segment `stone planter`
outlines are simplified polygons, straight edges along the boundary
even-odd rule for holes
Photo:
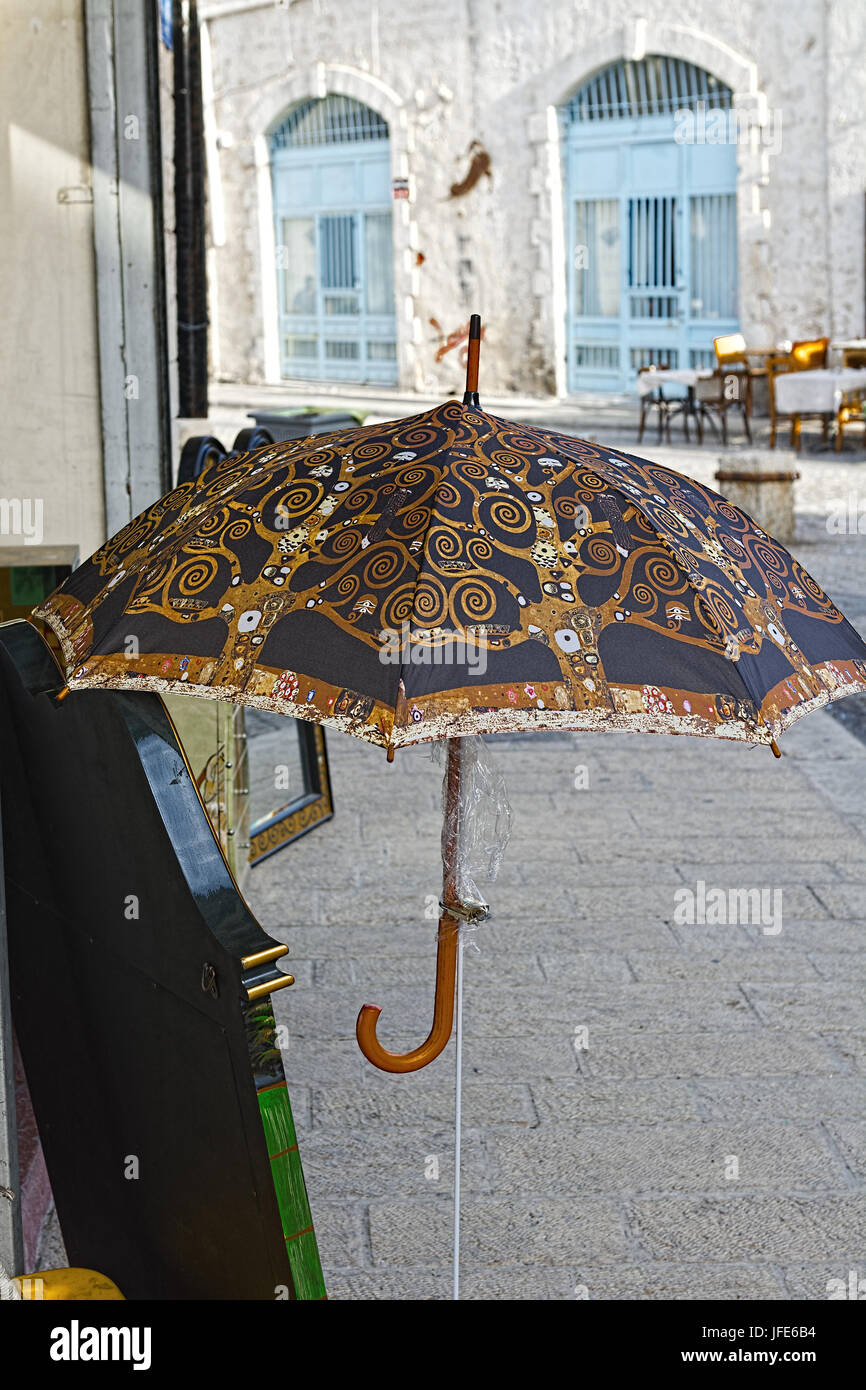
[[[756,452],[719,456],[719,466],[715,474],[718,491],[731,502],[749,515],[765,530],[776,539],[787,544],[795,537],[794,483],[801,476],[778,451]]]

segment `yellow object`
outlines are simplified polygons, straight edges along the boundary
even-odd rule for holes
[[[16,1285],[23,1301],[97,1301],[101,1300],[124,1301],[124,1297],[113,1281],[96,1271],[79,1268],[63,1268],[43,1271],[37,1274],[14,1277],[11,1282]]]

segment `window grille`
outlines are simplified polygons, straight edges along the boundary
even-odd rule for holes
[[[339,95],[330,94],[323,98],[309,98],[303,101],[290,112],[270,135],[271,150],[363,141],[375,141],[388,139],[388,126],[386,121],[374,111],[354,99]]]
[[[732,101],[732,90],[711,74],[691,63],[665,55],[649,55],[638,61],[622,60],[606,67],[582,84],[563,109],[567,125],[581,122],[623,119],[670,114],[682,109],[694,110],[700,101],[709,109],[729,109]]]

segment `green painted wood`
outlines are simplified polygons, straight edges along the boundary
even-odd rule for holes
[[[276,1044],[276,1029],[272,1006],[268,997],[247,1005],[246,1024],[250,1058],[258,1095],[258,1102],[287,1255],[294,1283],[296,1298],[304,1300],[321,1300],[327,1297],[287,1086],[280,1052]]]

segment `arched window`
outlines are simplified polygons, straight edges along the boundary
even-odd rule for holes
[[[637,61],[621,60],[608,66],[584,82],[563,109],[567,123],[631,119],[672,114],[680,110],[694,110],[700,102],[708,109],[729,109],[732,97],[731,89],[711,74],[691,63],[664,55],[651,55]]]
[[[639,368],[650,363],[685,368],[713,364],[713,337],[737,330],[737,268],[736,199],[738,126],[730,88],[706,70],[666,55],[649,55],[639,61],[619,60],[589,77],[560,109],[562,135],[568,264],[567,375],[571,389],[631,390]]]
[[[323,98],[308,98],[295,107],[272,132],[270,138],[271,150],[388,139],[388,123],[370,108],[355,100],[341,95],[330,94]]]
[[[397,379],[390,160],[387,122],[372,109],[349,97],[331,93],[323,98],[309,98],[296,105],[270,133],[277,264],[281,372],[285,377],[393,384]]]

